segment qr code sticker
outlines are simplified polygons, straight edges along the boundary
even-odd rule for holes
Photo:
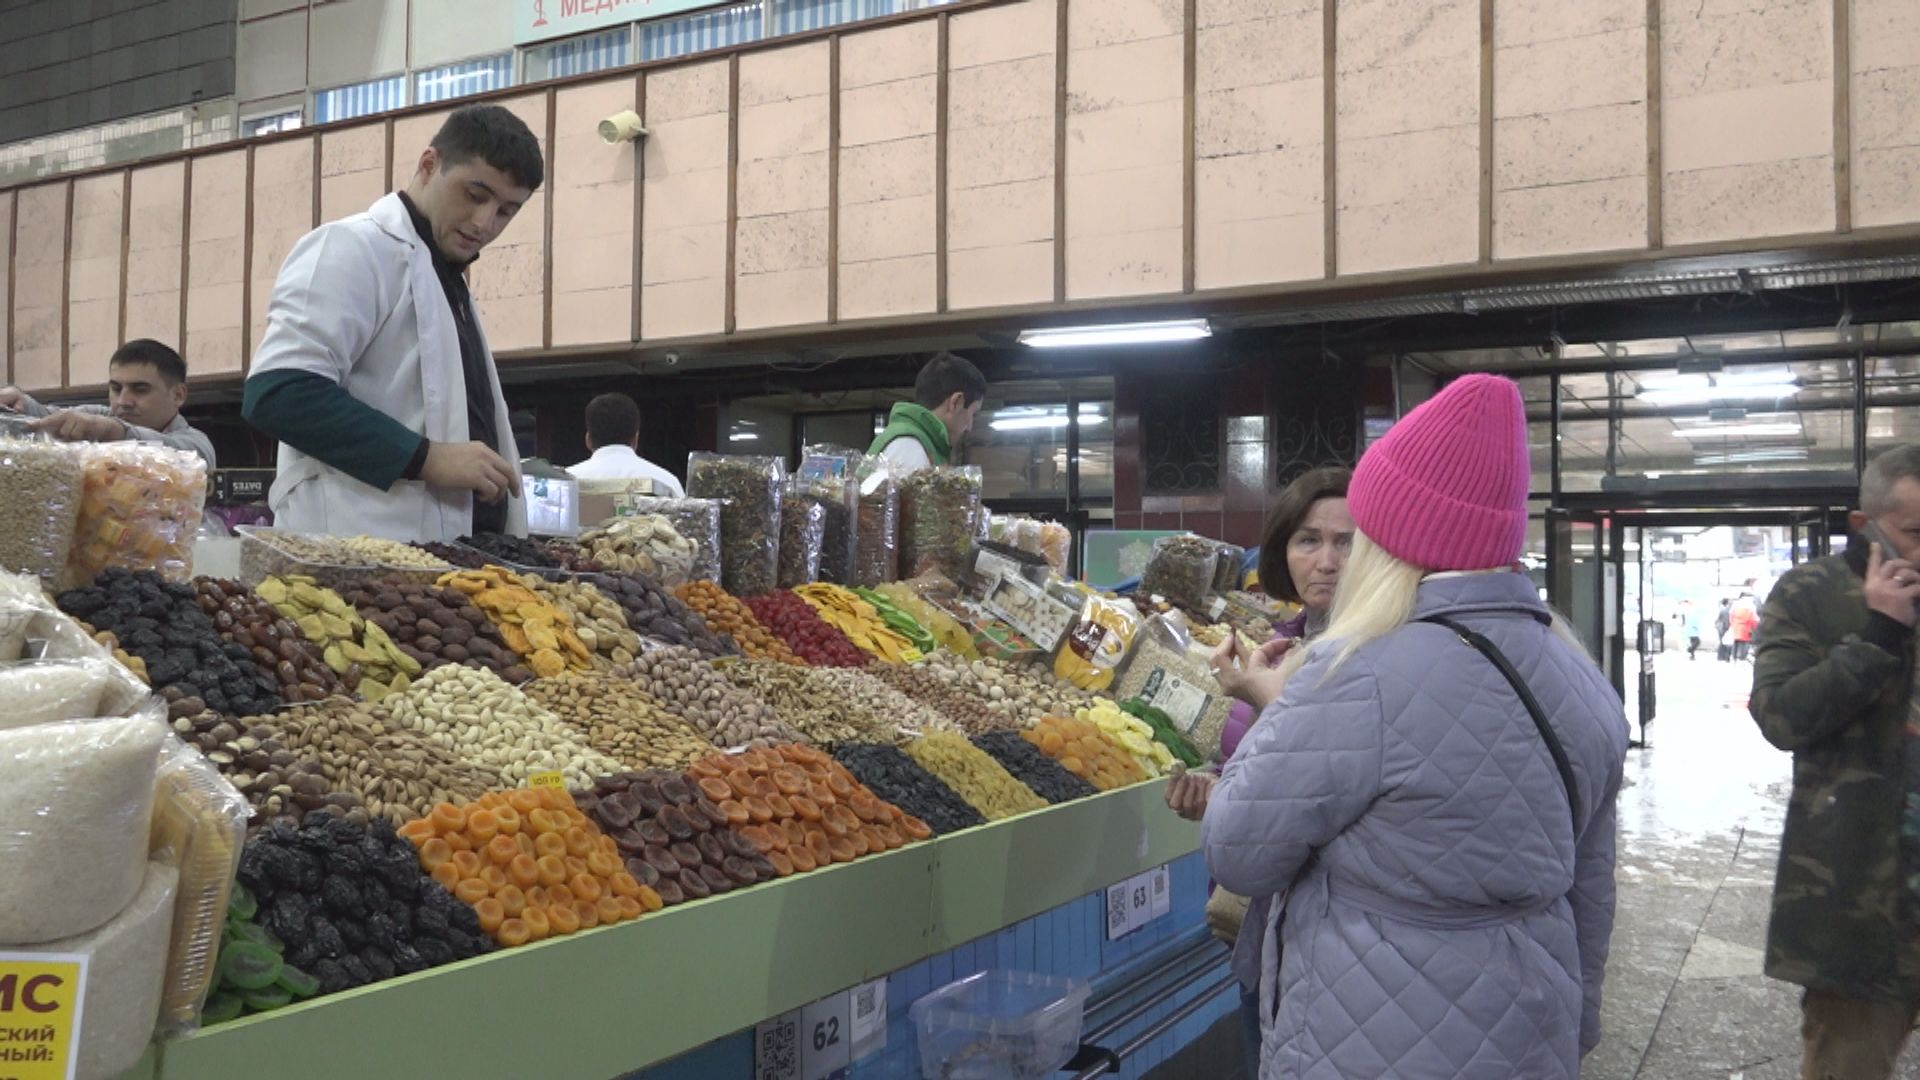
[[[854,1016],[855,1020],[864,1020],[873,1015],[877,1008],[878,989],[876,985],[870,984],[859,989],[855,995]]]
[[[790,1018],[780,1018],[759,1024],[756,1058],[756,1080],[795,1080],[800,1074],[798,1021]]]
[[[1128,925],[1128,889],[1125,882],[1108,888],[1106,911],[1108,939],[1112,939],[1125,935]]]

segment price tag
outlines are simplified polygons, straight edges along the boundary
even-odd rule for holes
[[[1127,892],[1129,931],[1141,929],[1152,920],[1152,885],[1151,874],[1139,874],[1126,882]]]
[[[910,647],[903,651],[902,656],[903,661],[908,664],[916,664],[925,661],[925,654],[916,648]]]
[[[45,954],[0,952],[0,1075],[10,1080],[73,1080],[77,1066],[77,1040],[81,1025],[88,957],[82,954]]]
[[[1161,866],[1150,872],[1151,890],[1151,910],[1150,919],[1157,919],[1170,914],[1171,906],[1170,873],[1166,866]]]
[[[535,789],[548,788],[562,791],[566,791],[566,784],[562,773],[558,771],[544,770],[530,773],[528,777],[528,786]]]
[[[824,1080],[833,1073],[850,1066],[853,1041],[851,1022],[851,994],[842,991],[807,1006],[802,1011],[801,1037],[803,1042],[801,1080]]]
[[[885,1049],[887,1041],[888,1013],[887,980],[881,977],[852,990],[852,1057],[856,1062]]]

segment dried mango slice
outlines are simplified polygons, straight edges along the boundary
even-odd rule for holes
[[[560,654],[550,649],[539,649],[529,659],[529,665],[537,677],[549,678],[559,676],[567,671],[568,665]]]

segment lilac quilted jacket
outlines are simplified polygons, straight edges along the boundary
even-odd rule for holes
[[[1615,808],[1628,736],[1621,701],[1588,657],[1536,620],[1545,611],[1525,575],[1497,573],[1433,578],[1420,586],[1414,618],[1445,614],[1484,633],[1509,657],[1539,700],[1571,758],[1580,799],[1577,837],[1563,783],[1540,735],[1510,687],[1489,661],[1439,625],[1413,623],[1364,647],[1329,677],[1326,656],[1309,661],[1252,730],[1212,794],[1203,822],[1210,874],[1224,887],[1249,896],[1281,895],[1262,926],[1244,925],[1242,934],[1262,934],[1262,1080],[1457,1080],[1572,1080],[1599,1037],[1600,994],[1614,911]]]

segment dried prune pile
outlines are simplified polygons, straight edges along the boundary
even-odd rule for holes
[[[982,734],[972,739],[975,745],[998,761],[1006,770],[1050,804],[1057,804],[1096,794],[1098,789],[1055,762],[1015,731],[995,731]]]
[[[879,797],[925,822],[938,836],[985,823],[984,816],[951,788],[894,746],[869,743],[841,743],[833,749],[832,756]]]
[[[545,569],[558,569],[557,563],[543,546],[529,539],[494,533],[481,533],[461,538],[459,542],[512,565]]]
[[[738,833],[728,827],[728,816],[680,772],[647,770],[600,778],[591,792],[574,792],[575,804],[619,845],[626,871],[642,884],[653,888],[668,906],[774,879],[776,867]]]
[[[276,676],[260,669],[247,646],[223,641],[214,621],[201,610],[193,584],[169,582],[152,571],[132,571],[116,568],[102,572],[96,584],[62,593],[56,601],[63,611],[115,636],[124,650],[144,661],[151,687],[165,693],[170,687],[182,699],[195,699],[217,712],[238,716],[262,715],[282,707]]]
[[[421,870],[416,851],[382,818],[365,827],[342,819],[310,817],[301,827],[275,823],[252,838],[243,850],[237,877],[258,902],[257,923],[284,944],[286,962],[318,978],[320,993],[333,993],[490,952],[493,944],[481,931],[476,913]]]

